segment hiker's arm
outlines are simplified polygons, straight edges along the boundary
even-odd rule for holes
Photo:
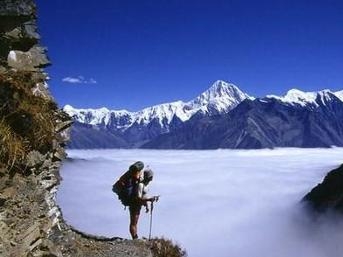
[[[142,205],[147,206],[148,202],[153,202],[154,201],[154,197],[149,197],[151,198],[139,198],[140,201]]]
[[[154,196],[150,197],[144,198],[144,201],[149,202],[149,201],[152,202],[158,201],[159,197],[160,196]]]
[[[140,204],[145,206],[147,209],[147,203],[150,202],[158,201],[159,196],[155,196],[149,197],[143,193],[144,189],[144,187],[143,183],[140,183],[138,187],[137,197],[138,197]]]
[[[153,202],[158,200],[158,196],[155,196],[151,197],[144,197],[144,198],[142,197],[138,199],[142,202],[141,203],[145,208],[146,213],[148,213],[150,208],[149,207],[148,202],[151,202],[151,206]]]
[[[158,196],[154,196],[150,197],[138,197],[138,201],[139,200],[141,205],[145,206],[147,209],[148,205],[148,202],[153,202],[158,201],[159,196],[158,198]]]
[[[144,203],[143,204],[145,207],[145,212],[148,213],[150,209],[148,203],[149,202],[151,202],[150,206],[152,206],[153,202],[156,201],[157,201],[158,197],[154,196],[155,197],[145,198],[142,199]],[[152,207],[151,208],[152,210]]]

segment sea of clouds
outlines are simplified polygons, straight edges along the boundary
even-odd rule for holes
[[[343,163],[343,148],[319,149],[306,149],[284,148],[271,150],[222,150],[200,151],[164,150],[68,150],[69,159],[64,162],[61,173],[63,179],[56,198],[67,222],[79,230],[98,235],[109,236],[129,237],[128,225],[129,221],[129,213],[123,207],[111,190],[112,185],[133,162],[140,160],[154,170],[155,176],[150,188],[150,195],[161,195],[160,201],[154,207],[152,236],[162,236],[173,239],[186,249],[190,257],[289,257],[293,256],[312,257],[343,257],[343,221],[327,215],[317,220],[310,219],[299,202],[303,196],[322,180],[327,172]],[[142,211],[139,223],[139,237],[148,237],[150,216]]]

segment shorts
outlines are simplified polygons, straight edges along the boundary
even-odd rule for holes
[[[129,210],[131,215],[139,215],[141,210],[141,207],[143,207],[139,204],[133,204],[129,206]]]

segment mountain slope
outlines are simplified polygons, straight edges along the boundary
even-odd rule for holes
[[[129,147],[126,141],[121,138],[121,137],[114,134],[102,128],[98,128],[88,124],[84,124],[76,122],[75,121],[71,130],[71,135],[72,141],[67,145],[71,148],[80,149],[90,149],[95,147],[93,146],[97,146],[97,148],[127,148]]]
[[[226,113],[233,109],[242,101],[247,98],[253,99],[234,85],[218,80],[210,88],[194,99],[188,102],[179,101],[152,106],[136,112],[131,112],[124,110],[114,111],[106,108],[96,109],[76,109],[69,105],[65,106],[64,110],[76,121],[72,130],[72,140],[68,147],[76,148],[97,148],[120,147],[138,147],[143,144],[162,134],[172,131],[178,128],[185,122],[194,117],[199,117],[216,115]]]
[[[198,120],[191,120],[187,122],[179,129],[167,134],[161,135],[142,146],[144,148],[174,149],[204,149],[227,148],[241,148],[245,149],[258,148],[287,147],[328,147],[332,145],[343,146],[343,102],[333,93],[327,90],[316,93],[305,95],[311,97],[297,97],[289,98],[289,93],[284,97],[269,96],[262,99],[251,100],[247,99],[240,104],[228,114],[211,117],[205,117]],[[296,92],[298,96],[305,96]]]
[[[148,124],[154,120],[159,122],[162,127],[165,127],[172,122],[173,117],[175,116],[183,122],[189,120],[195,113],[200,112],[208,114],[227,112],[232,109],[245,99],[250,97],[234,85],[218,80],[207,90],[193,100],[186,102],[179,101],[157,105],[150,107],[148,107],[136,112],[130,112],[126,110],[110,110],[106,108],[94,109],[76,109],[69,105],[65,105],[64,109],[73,119],[79,122],[93,125],[109,127],[113,129],[124,130],[135,124]]]
[[[210,88],[191,101],[187,102],[180,101],[152,106],[137,112],[131,112],[124,110],[112,111],[105,108],[97,109],[75,109],[70,106],[63,108],[75,119],[75,124],[72,130],[72,140],[69,147],[76,148],[138,148],[179,149],[253,148],[292,147],[328,147],[332,145],[342,146],[343,96],[343,91],[333,92],[329,90],[324,90],[317,92],[305,92],[295,89],[291,89],[283,96],[269,95],[260,99],[255,99],[242,92],[235,85],[220,81],[216,81]]]

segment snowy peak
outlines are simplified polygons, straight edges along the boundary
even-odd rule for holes
[[[300,90],[296,89],[290,89],[286,94],[286,95],[279,97],[281,96],[271,95],[267,95],[266,98],[271,98],[276,99],[282,102],[292,104],[299,104],[302,106],[304,106],[308,104],[309,103],[315,103],[315,101],[317,93],[313,92],[304,92]]]
[[[242,101],[249,96],[238,89],[235,85],[219,80],[218,79],[211,87],[196,98],[188,102],[179,101],[152,106],[144,109],[136,113],[136,121],[141,124],[145,124],[154,119],[158,119],[161,125],[169,124],[175,116],[184,122],[191,118],[196,113],[200,111],[204,113],[210,113],[209,109],[213,109],[217,112],[225,112],[232,109]]]
[[[123,110],[112,111],[104,107],[97,109],[77,109],[75,108],[70,105],[65,105],[63,109],[64,111],[70,115],[73,119],[79,121],[77,122],[95,125],[103,124],[104,125],[109,123],[112,117],[116,117],[131,116],[129,111]]]
[[[302,106],[306,106],[311,105],[316,106],[320,103],[324,104],[329,101],[336,97],[343,101],[343,91],[339,91],[334,93],[331,91],[327,89],[322,90],[317,92],[304,92],[300,90],[296,89],[291,89],[283,96],[267,95],[266,98],[273,98],[285,103],[290,104],[297,104]]]
[[[207,90],[201,94],[196,98],[188,103],[188,105],[198,108],[202,113],[212,114],[225,113],[231,110],[237,106],[241,102],[247,98],[254,99],[247,94],[242,92],[238,87],[233,84],[220,80],[218,80]]]
[[[316,102],[323,105],[326,105],[331,102],[336,101],[342,101],[342,98],[338,97],[339,96],[335,93],[327,89],[321,91],[319,91],[317,95]]]
[[[283,98],[284,101],[287,102],[297,103],[301,105],[305,105],[308,103],[314,103],[316,98],[317,93],[313,92],[304,92],[300,90],[296,89],[290,89]]]
[[[249,96],[241,91],[239,88],[232,84],[219,80],[218,79],[211,87],[196,98],[186,103],[182,101],[178,101],[170,103],[166,103],[148,107],[136,112],[130,112],[125,110],[117,111],[111,111],[106,108],[94,109],[75,109],[69,105],[65,105],[64,110],[78,122],[94,125],[110,125],[118,128],[119,129],[125,129],[130,127],[134,124],[146,125],[155,120],[163,127],[167,128],[175,116],[183,122],[184,122],[190,119],[195,113],[200,112],[209,114],[227,112],[237,106],[242,101]]]
[[[343,90],[339,91],[337,91],[334,93],[336,96],[337,97],[343,102]]]
[[[205,105],[215,101],[219,99],[219,100],[224,101],[228,101],[229,103],[233,103],[240,102],[249,97],[250,96],[246,94],[241,91],[238,87],[233,84],[220,80],[218,80],[207,90],[200,95],[195,99],[192,102],[195,104]]]
[[[153,119],[157,119],[163,127],[163,122],[169,124],[172,120],[174,116],[176,116],[181,119],[180,120],[184,121],[188,120],[191,116],[193,114],[191,110],[187,110],[187,109],[183,107],[187,104],[181,101],[177,101],[175,102],[162,104],[149,107],[135,113],[134,115],[136,118],[136,122],[140,124],[146,124],[153,120]]]
[[[161,104],[145,108],[136,112],[130,112],[126,110],[110,110],[106,108],[92,109],[76,109],[69,105],[64,106],[64,110],[78,122],[92,125],[108,127],[114,129],[123,131],[134,125],[141,125],[146,127],[150,124],[158,124],[164,131],[168,131],[170,126],[175,118],[183,122],[188,120],[197,113],[205,115],[213,115],[226,113],[233,109],[244,100],[247,98],[253,100],[254,98],[243,92],[236,85],[219,80],[212,84],[209,88],[194,99],[188,102],[179,101]],[[291,89],[283,96],[269,95],[262,99],[266,100],[270,98],[276,99],[286,104],[293,105],[298,105],[305,107],[315,108],[321,105],[326,105],[334,99],[343,101],[343,90],[334,93],[329,90],[324,90],[317,92],[306,92],[296,89]]]

